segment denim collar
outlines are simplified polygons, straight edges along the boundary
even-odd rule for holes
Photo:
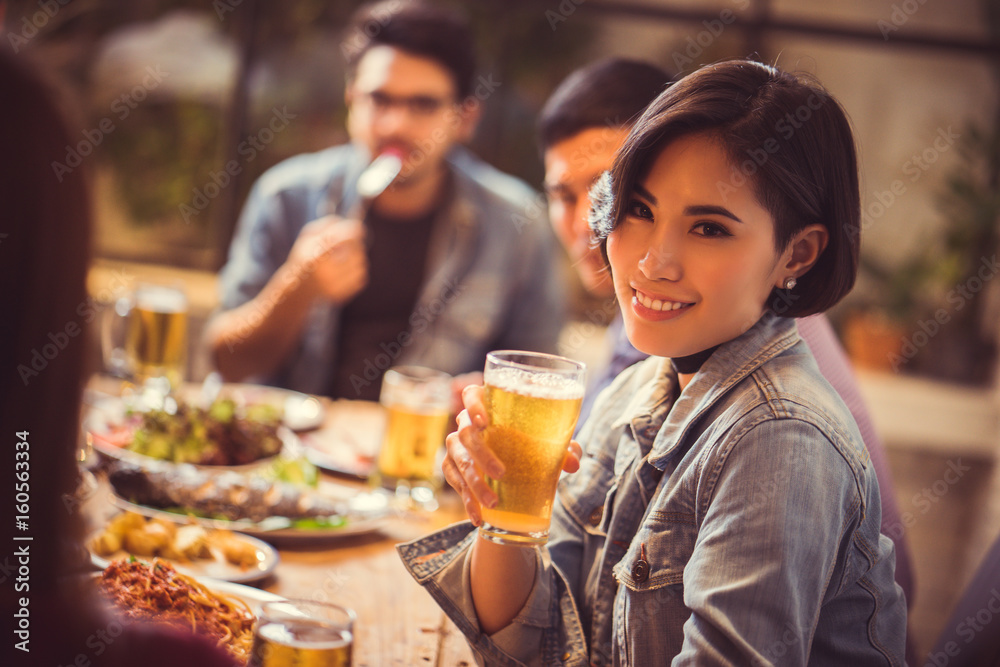
[[[675,449],[683,443],[688,432],[700,418],[732,388],[768,361],[791,347],[800,340],[794,320],[777,316],[768,312],[742,335],[721,345],[705,363],[680,395],[674,400],[677,376],[668,359],[655,357],[647,361],[637,371],[645,381],[624,410],[622,418],[615,422],[616,427],[629,426],[640,449],[651,465],[663,470]]]

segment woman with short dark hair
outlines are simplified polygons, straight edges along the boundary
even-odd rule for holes
[[[488,664],[903,665],[906,613],[902,590],[893,582],[893,542],[879,532],[881,510],[876,475],[850,412],[820,373],[792,318],[830,308],[850,290],[857,270],[860,214],[856,154],[846,113],[819,85],[752,61],[732,61],[701,68],[662,93],[637,121],[596,197],[593,225],[604,246],[630,342],[652,357],[626,370],[600,395],[577,443],[570,444],[557,494],[547,546],[532,548],[495,544],[462,523],[399,549],[408,567],[462,629],[481,662]],[[482,431],[488,422],[481,387],[467,387],[456,433],[449,435],[445,477],[461,493],[473,526],[498,499],[483,478],[504,465],[484,443]]]

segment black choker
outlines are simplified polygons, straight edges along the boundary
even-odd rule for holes
[[[675,371],[680,374],[692,374],[697,372],[708,358],[710,357],[719,346],[717,345],[690,355],[672,358],[670,360]]]

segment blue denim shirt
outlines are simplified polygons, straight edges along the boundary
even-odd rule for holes
[[[579,438],[585,452],[580,471],[560,480],[548,545],[538,548],[536,582],[523,609],[511,624],[490,636],[480,633],[469,590],[468,551],[476,535],[467,521],[398,548],[404,563],[465,634],[482,665],[852,665],[903,665],[906,611],[902,590],[893,582],[893,541],[880,534],[880,500],[875,472],[850,413],[820,373],[793,320],[767,315],[740,337],[719,347],[676,400],[678,380],[667,360],[653,357],[627,369],[601,396]]]
[[[401,332],[398,340],[386,346],[384,358],[373,359],[380,373],[391,364],[421,364],[453,374],[482,370],[488,350],[506,348],[554,352],[564,319],[564,295],[553,252],[554,244],[542,201],[526,184],[487,165],[463,148],[457,147],[448,154],[447,163],[451,176],[451,195],[437,213],[427,265],[427,274],[406,332]],[[356,183],[368,160],[365,154],[351,144],[290,158],[264,173],[253,186],[243,210],[220,281],[221,309],[230,310],[256,297],[286,259],[303,226],[327,213],[349,216],[357,201]],[[273,377],[253,379],[310,393],[323,393],[335,361],[339,307],[318,302],[306,322],[299,346]]]

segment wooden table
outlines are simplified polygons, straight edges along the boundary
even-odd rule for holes
[[[473,665],[474,661],[464,638],[427,593],[411,578],[395,552],[394,545],[420,536],[464,517],[456,496],[449,494],[438,511],[391,521],[379,534],[366,537],[348,538],[340,542],[312,549],[280,550],[281,560],[273,580],[264,582],[265,589],[283,596],[327,600],[352,607],[359,615],[355,644],[355,667],[385,665]]]
[[[280,562],[272,575],[254,585],[281,596],[334,602],[354,609],[358,613],[354,649],[354,667],[370,667],[396,665],[475,665],[464,638],[429,595],[411,577],[396,554],[395,545],[421,536],[465,517],[458,495],[448,489],[440,494],[441,506],[433,512],[411,511],[387,519],[377,532],[307,544],[279,544]],[[114,511],[103,490],[93,494],[84,511],[95,525]],[[337,476],[324,475],[324,479],[363,490],[368,488],[366,483]],[[90,387],[106,391],[116,385],[104,379],[91,383]],[[344,412],[333,410],[340,420]]]

